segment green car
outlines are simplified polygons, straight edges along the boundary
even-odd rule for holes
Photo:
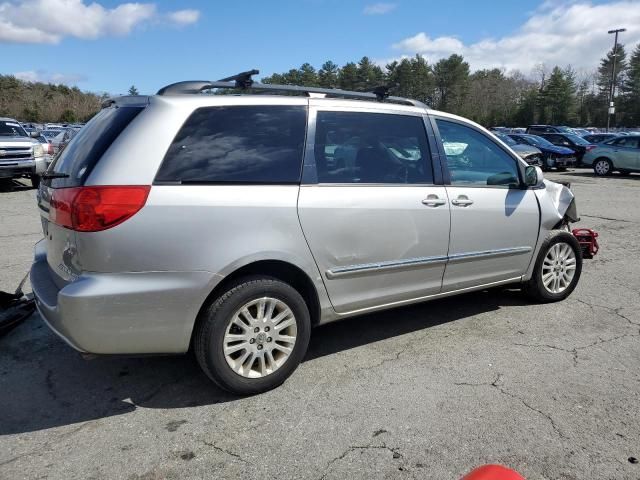
[[[640,172],[640,135],[630,135],[616,138],[600,144],[594,149],[586,153],[583,159],[583,164],[587,166],[592,166],[596,176],[605,176],[610,175],[613,171],[617,171],[623,174],[628,174],[631,172]]]

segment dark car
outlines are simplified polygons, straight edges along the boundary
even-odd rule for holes
[[[508,136],[520,144],[533,146],[539,149],[542,153],[544,157],[542,168],[544,170],[548,170],[552,168],[565,169],[569,166],[575,166],[577,161],[575,152],[569,148],[557,146],[551,143],[547,140],[539,136],[527,134],[509,134]]]
[[[529,134],[537,135],[545,133],[574,133],[570,127],[564,126],[542,125],[529,125],[526,130],[526,133]]]
[[[615,138],[619,136],[618,134],[614,133],[596,133],[592,134],[586,135],[583,138],[587,141],[593,144],[601,143]]]
[[[571,149],[576,153],[577,163],[578,167],[582,165],[582,158],[587,152],[596,148],[596,145],[575,134],[569,133],[548,133],[544,134],[540,134],[540,136],[557,146],[566,147]]]
[[[503,133],[494,132],[495,135],[506,144],[530,165],[537,166],[543,166],[543,154],[538,148],[530,145],[517,142],[508,135]]]

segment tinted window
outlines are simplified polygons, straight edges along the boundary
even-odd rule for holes
[[[511,146],[517,145],[517,142],[509,136],[508,135],[500,134],[496,134],[497,137],[502,141],[508,145]]]
[[[0,121],[0,137],[27,137],[28,135],[24,129],[16,122],[8,121]]]
[[[47,184],[55,188],[81,186],[104,153],[126,127],[141,111],[143,107],[110,107],[102,110],[87,123],[60,153],[54,160],[49,169],[50,172],[63,173],[68,174],[69,178],[60,178],[44,180]]]
[[[577,135],[573,134],[567,134],[566,137],[567,138],[577,145],[589,145],[589,142],[587,141],[583,138]]]
[[[157,182],[211,183],[299,183],[302,162],[306,125],[306,106],[268,106],[233,106],[200,108],[189,117],[171,145],[156,177]]]
[[[613,145],[618,146],[630,148],[638,148],[638,138],[636,137],[623,137],[621,138],[615,139],[612,143]]]
[[[526,135],[528,136],[524,137],[529,143],[539,147],[553,147],[553,144],[551,143],[546,139],[542,137],[534,135]]]
[[[319,183],[383,183],[387,184],[434,183],[424,123],[422,117],[354,112],[318,112],[316,121],[315,156]]]
[[[516,161],[488,137],[480,132],[460,124],[439,119],[436,120],[447,159],[452,185],[507,186],[519,184],[519,179]]]

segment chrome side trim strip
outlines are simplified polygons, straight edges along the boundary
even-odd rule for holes
[[[461,262],[469,260],[473,260],[483,258],[488,258],[510,256],[523,254],[531,252],[532,248],[528,246],[524,247],[506,248],[491,250],[455,254],[449,255],[449,262]]]
[[[351,265],[327,270],[325,273],[328,279],[344,278],[364,273],[370,274],[392,270],[399,270],[431,265],[437,265],[449,262],[461,262],[478,259],[499,257],[516,255],[528,253],[532,251],[531,247],[523,247],[507,248],[483,251],[454,254],[447,256],[420,257],[397,261],[390,261],[362,264]]]
[[[444,264],[448,258],[447,256],[435,256],[433,257],[424,257],[414,258],[398,261],[389,261],[373,263],[352,265],[328,270],[326,272],[326,277],[329,279],[342,278],[350,276],[354,276],[361,273],[373,273],[391,270],[402,269],[407,269],[422,266]]]

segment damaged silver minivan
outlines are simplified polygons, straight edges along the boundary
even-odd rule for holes
[[[419,102],[389,95],[384,89],[371,93],[253,84],[246,75],[221,82],[183,82],[163,88],[157,95],[114,98],[79,132],[45,174],[37,196],[45,238],[36,245],[31,280],[41,316],[54,331],[78,351],[97,354],[179,354],[192,348],[205,373],[221,387],[239,394],[258,393],[280,385],[294,371],[306,353],[312,327],[351,316],[502,285],[518,285],[537,302],[560,301],[572,293],[580,277],[582,265],[581,245],[568,230],[568,222],[577,220],[572,192],[566,187],[543,180],[541,169],[528,165],[489,131],[463,118],[431,110]],[[251,87],[252,95],[203,95],[205,89]]]

